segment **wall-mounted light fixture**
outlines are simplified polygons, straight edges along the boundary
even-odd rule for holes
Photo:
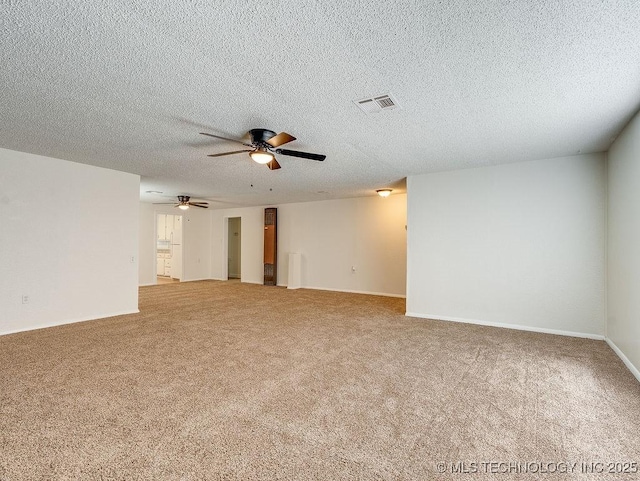
[[[379,196],[383,197],[387,197],[391,194],[392,190],[393,189],[379,189],[375,191],[377,192]]]

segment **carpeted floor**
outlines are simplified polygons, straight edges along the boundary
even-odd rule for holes
[[[609,463],[640,463],[640,385],[604,342],[404,317],[404,299],[206,281],[140,288],[140,313],[0,337],[0,480],[47,480],[70,479],[103,480],[299,480],[564,479],[640,479],[639,466]],[[608,474],[609,469],[637,471],[633,474]]]

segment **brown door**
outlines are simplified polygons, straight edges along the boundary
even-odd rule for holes
[[[277,208],[265,208],[264,219],[264,285],[277,285]]]

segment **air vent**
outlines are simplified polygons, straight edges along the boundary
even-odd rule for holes
[[[385,94],[378,96],[356,100],[354,102],[361,110],[367,114],[377,113],[383,110],[391,110],[399,108],[398,104],[391,94]]]

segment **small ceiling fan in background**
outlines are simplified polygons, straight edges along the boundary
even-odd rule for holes
[[[271,170],[281,169],[281,167],[274,155],[275,154],[297,157],[318,161],[324,161],[327,156],[324,155],[278,148],[283,145],[297,139],[284,131],[278,134],[270,130],[264,129],[252,129],[246,134],[250,137],[250,142],[245,142],[241,140],[227,138],[208,133],[202,132],[199,134],[219,139],[238,143],[251,148],[246,149],[207,155],[210,157],[218,157],[240,153],[248,152],[251,159],[260,164],[265,164]]]
[[[178,202],[176,203],[173,202],[169,203],[153,203],[156,205],[174,205],[174,207],[178,207],[179,209],[186,210],[190,208],[188,207],[193,207],[208,208],[208,202],[190,202],[190,196],[182,195],[178,195],[177,198]]]

